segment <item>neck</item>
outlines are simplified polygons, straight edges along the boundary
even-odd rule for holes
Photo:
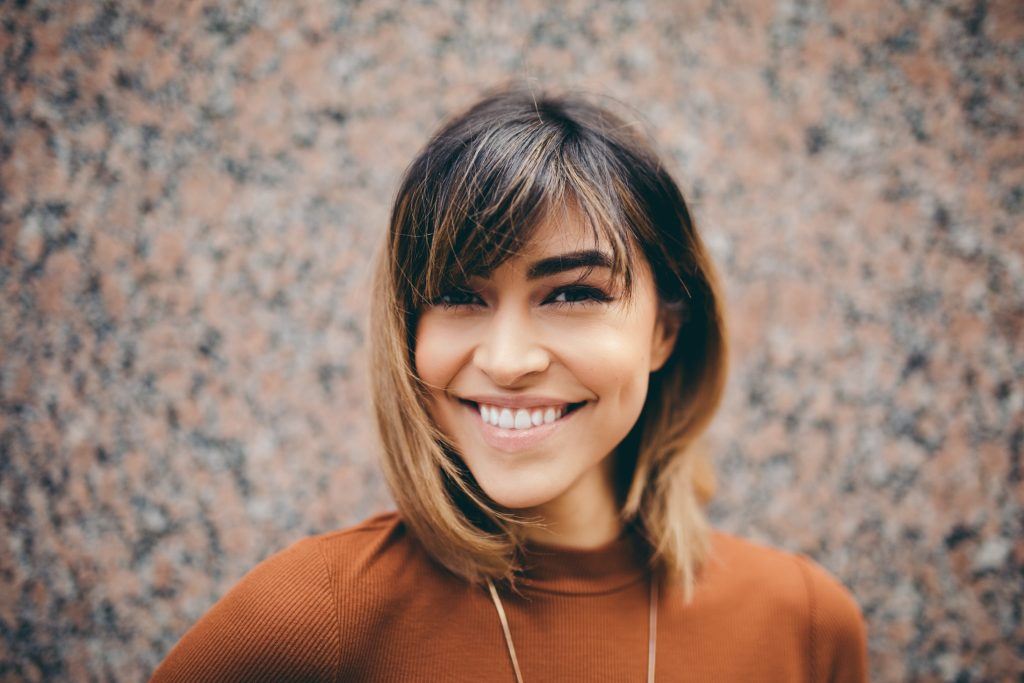
[[[542,517],[545,526],[527,529],[526,536],[531,541],[578,549],[588,549],[603,546],[619,537],[624,527],[618,512],[612,477],[613,457],[609,456],[586,472],[567,490],[557,498],[542,505],[524,510],[528,515]]]

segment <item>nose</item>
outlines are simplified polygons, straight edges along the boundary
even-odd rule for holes
[[[549,354],[538,341],[528,315],[522,315],[509,307],[503,311],[499,311],[492,317],[480,342],[473,353],[473,362],[499,386],[513,386],[523,377],[546,370],[550,362]]]

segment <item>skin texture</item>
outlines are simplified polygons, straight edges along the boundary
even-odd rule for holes
[[[538,259],[587,248],[611,252],[576,220],[563,218],[539,226],[524,251],[505,262],[487,277],[470,278],[467,289],[441,298],[453,306],[445,307],[438,301],[423,311],[417,324],[415,358],[418,375],[431,389],[430,415],[452,440],[481,487],[496,503],[544,519],[545,527],[528,532],[531,540],[573,548],[599,547],[621,532],[612,479],[612,453],[638,419],[646,397],[650,373],[665,363],[674,345],[677,326],[668,324],[658,315],[656,293],[648,264],[634,271],[635,298],[627,305],[605,267],[597,267],[581,280],[585,267],[529,281],[526,276],[529,265]],[[456,397],[479,394],[551,396],[559,402],[588,401],[569,421],[530,450],[512,454],[495,449],[483,440],[476,415]],[[558,292],[567,285],[597,287],[615,299],[605,302],[592,299],[578,289]]]

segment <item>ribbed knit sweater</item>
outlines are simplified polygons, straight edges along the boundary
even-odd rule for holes
[[[474,586],[447,571],[426,553],[396,511],[376,515],[352,527],[301,539],[255,566],[187,631],[154,673],[151,681],[515,681],[499,615],[486,586]],[[684,606],[679,586],[662,586],[657,613],[656,681],[696,681],[861,682],[867,680],[866,626],[857,603],[844,586],[813,560],[716,530],[712,534],[712,558],[700,574],[693,602]],[[517,594],[500,590],[524,683],[548,681],[643,681],[647,665],[649,580],[635,536],[627,532],[601,547],[582,550],[538,543],[530,544],[531,567]]]

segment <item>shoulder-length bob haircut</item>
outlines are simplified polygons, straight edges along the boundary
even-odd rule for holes
[[[612,246],[613,277],[622,281],[628,298],[637,259],[644,258],[652,270],[661,310],[679,323],[676,343],[669,360],[651,375],[646,401],[638,420],[614,453],[621,519],[646,541],[651,571],[678,580],[689,603],[696,578],[710,551],[710,528],[703,511],[716,486],[700,437],[721,402],[727,369],[726,339],[718,279],[680,191],[644,134],[588,94],[540,92],[515,84],[494,89],[467,109],[444,122],[406,169],[393,203],[388,232],[375,260],[373,306],[370,313],[372,400],[382,446],[382,468],[401,517],[431,556],[455,574],[471,582],[506,581],[511,588],[522,569],[524,530],[533,523],[496,504],[481,490],[453,445],[428,415],[428,392],[415,369],[415,332],[419,311],[470,273],[490,272],[525,244],[534,228],[552,211],[571,205],[592,232]]]

